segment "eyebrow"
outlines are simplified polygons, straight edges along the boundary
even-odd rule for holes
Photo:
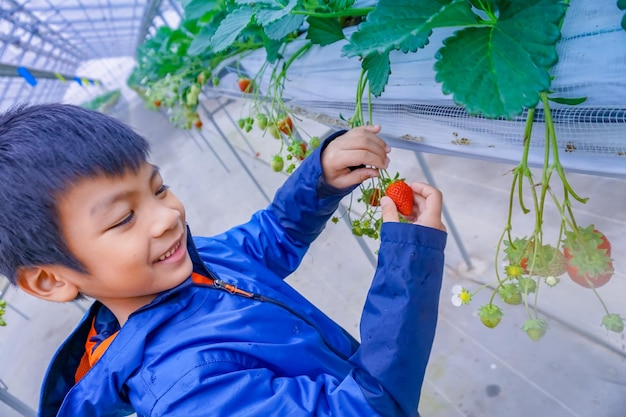
[[[117,202],[123,200],[133,193],[134,191],[127,190],[129,191],[123,191],[110,196],[98,202],[98,203],[91,207],[90,214],[93,216],[104,210]],[[149,180],[150,184],[158,174],[159,174],[160,170],[158,166],[152,164],[152,171]]]

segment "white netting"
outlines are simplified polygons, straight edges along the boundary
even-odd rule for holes
[[[621,14],[613,0],[582,1],[572,0],[562,28],[562,40],[558,43],[559,62],[553,70],[554,79],[552,90],[561,97],[587,97],[586,102],[578,106],[551,105],[563,165],[570,170],[607,176],[626,177],[626,31],[620,27]],[[519,161],[525,121],[525,113],[513,120],[474,118],[454,104],[450,96],[444,96],[433,71],[435,53],[452,31],[439,30],[432,34],[429,45],[415,53],[404,54],[397,52],[391,54],[391,76],[382,96],[373,100],[374,122],[383,125],[384,136],[394,141],[394,145],[428,152],[451,153],[494,160]],[[330,125],[347,126],[340,118],[352,117],[360,68],[360,61],[340,56],[345,41],[322,47],[315,47],[295,62],[289,70],[283,98],[297,112]],[[538,109],[532,140],[531,163],[537,164],[543,157],[544,128],[542,110]],[[258,51],[239,61],[237,71],[256,74],[265,61],[265,51]],[[267,88],[269,71],[261,81],[261,86]],[[297,41],[291,47],[298,48]]]

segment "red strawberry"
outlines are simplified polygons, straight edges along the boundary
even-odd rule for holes
[[[156,107],[160,107],[162,103],[161,100],[154,100],[154,104]]]
[[[241,77],[243,78],[239,78],[238,83],[239,88],[242,92],[247,93],[252,93],[253,91],[253,87],[252,82],[249,78],[245,77]]]
[[[202,121],[198,119],[194,122],[194,124],[196,128],[201,129],[203,125]]]
[[[306,143],[304,142],[299,142],[301,153],[301,156],[299,151],[298,153],[298,159],[302,161],[306,157],[307,147]]]
[[[377,188],[367,188],[369,189],[365,189],[362,193],[362,196],[359,200],[370,206],[379,206],[380,204],[380,200],[381,194],[379,189]]]
[[[290,117],[289,116],[285,116],[285,117],[279,120],[276,125],[280,131],[287,135],[291,135],[293,131],[293,123]]]
[[[402,180],[398,180],[391,183],[386,189],[385,194],[393,200],[398,210],[402,215],[407,216],[412,215],[414,200],[413,191],[409,185]]]
[[[591,225],[585,228],[578,227],[576,231],[565,231],[566,236],[563,244],[564,254],[566,261],[566,269],[571,279],[578,284],[584,287],[591,288],[597,288],[606,284],[611,278],[614,272],[611,256],[611,245],[605,235]]]

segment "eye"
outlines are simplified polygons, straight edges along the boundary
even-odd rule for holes
[[[110,229],[114,229],[115,228],[120,227],[129,223],[133,220],[135,216],[135,212],[132,210],[131,210],[126,217],[125,217],[119,222],[112,226]]]
[[[162,184],[157,190],[155,193],[156,196],[158,196],[166,192],[169,188],[169,186]]]

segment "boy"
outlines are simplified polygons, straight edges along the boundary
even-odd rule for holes
[[[148,162],[148,142],[121,123],[105,115],[69,105],[54,104],[15,108],[0,117],[0,272],[30,294],[49,301],[66,302],[85,295],[96,300],[80,324],[55,355],[43,383],[39,416],[122,416],[136,412],[138,416],[414,416],[435,330],[446,234],[441,219],[441,192],[425,184],[413,183],[416,206],[412,224],[401,223],[394,205],[388,197],[382,199],[383,221],[379,262],[361,319],[361,345],[282,280],[297,267],[311,242],[318,236],[344,196],[387,165],[389,148],[378,136],[379,126],[366,126],[333,135],[286,180],[267,209],[256,212],[249,222],[214,237],[192,237],[186,224],[184,207],[160,177],[158,168]]]

